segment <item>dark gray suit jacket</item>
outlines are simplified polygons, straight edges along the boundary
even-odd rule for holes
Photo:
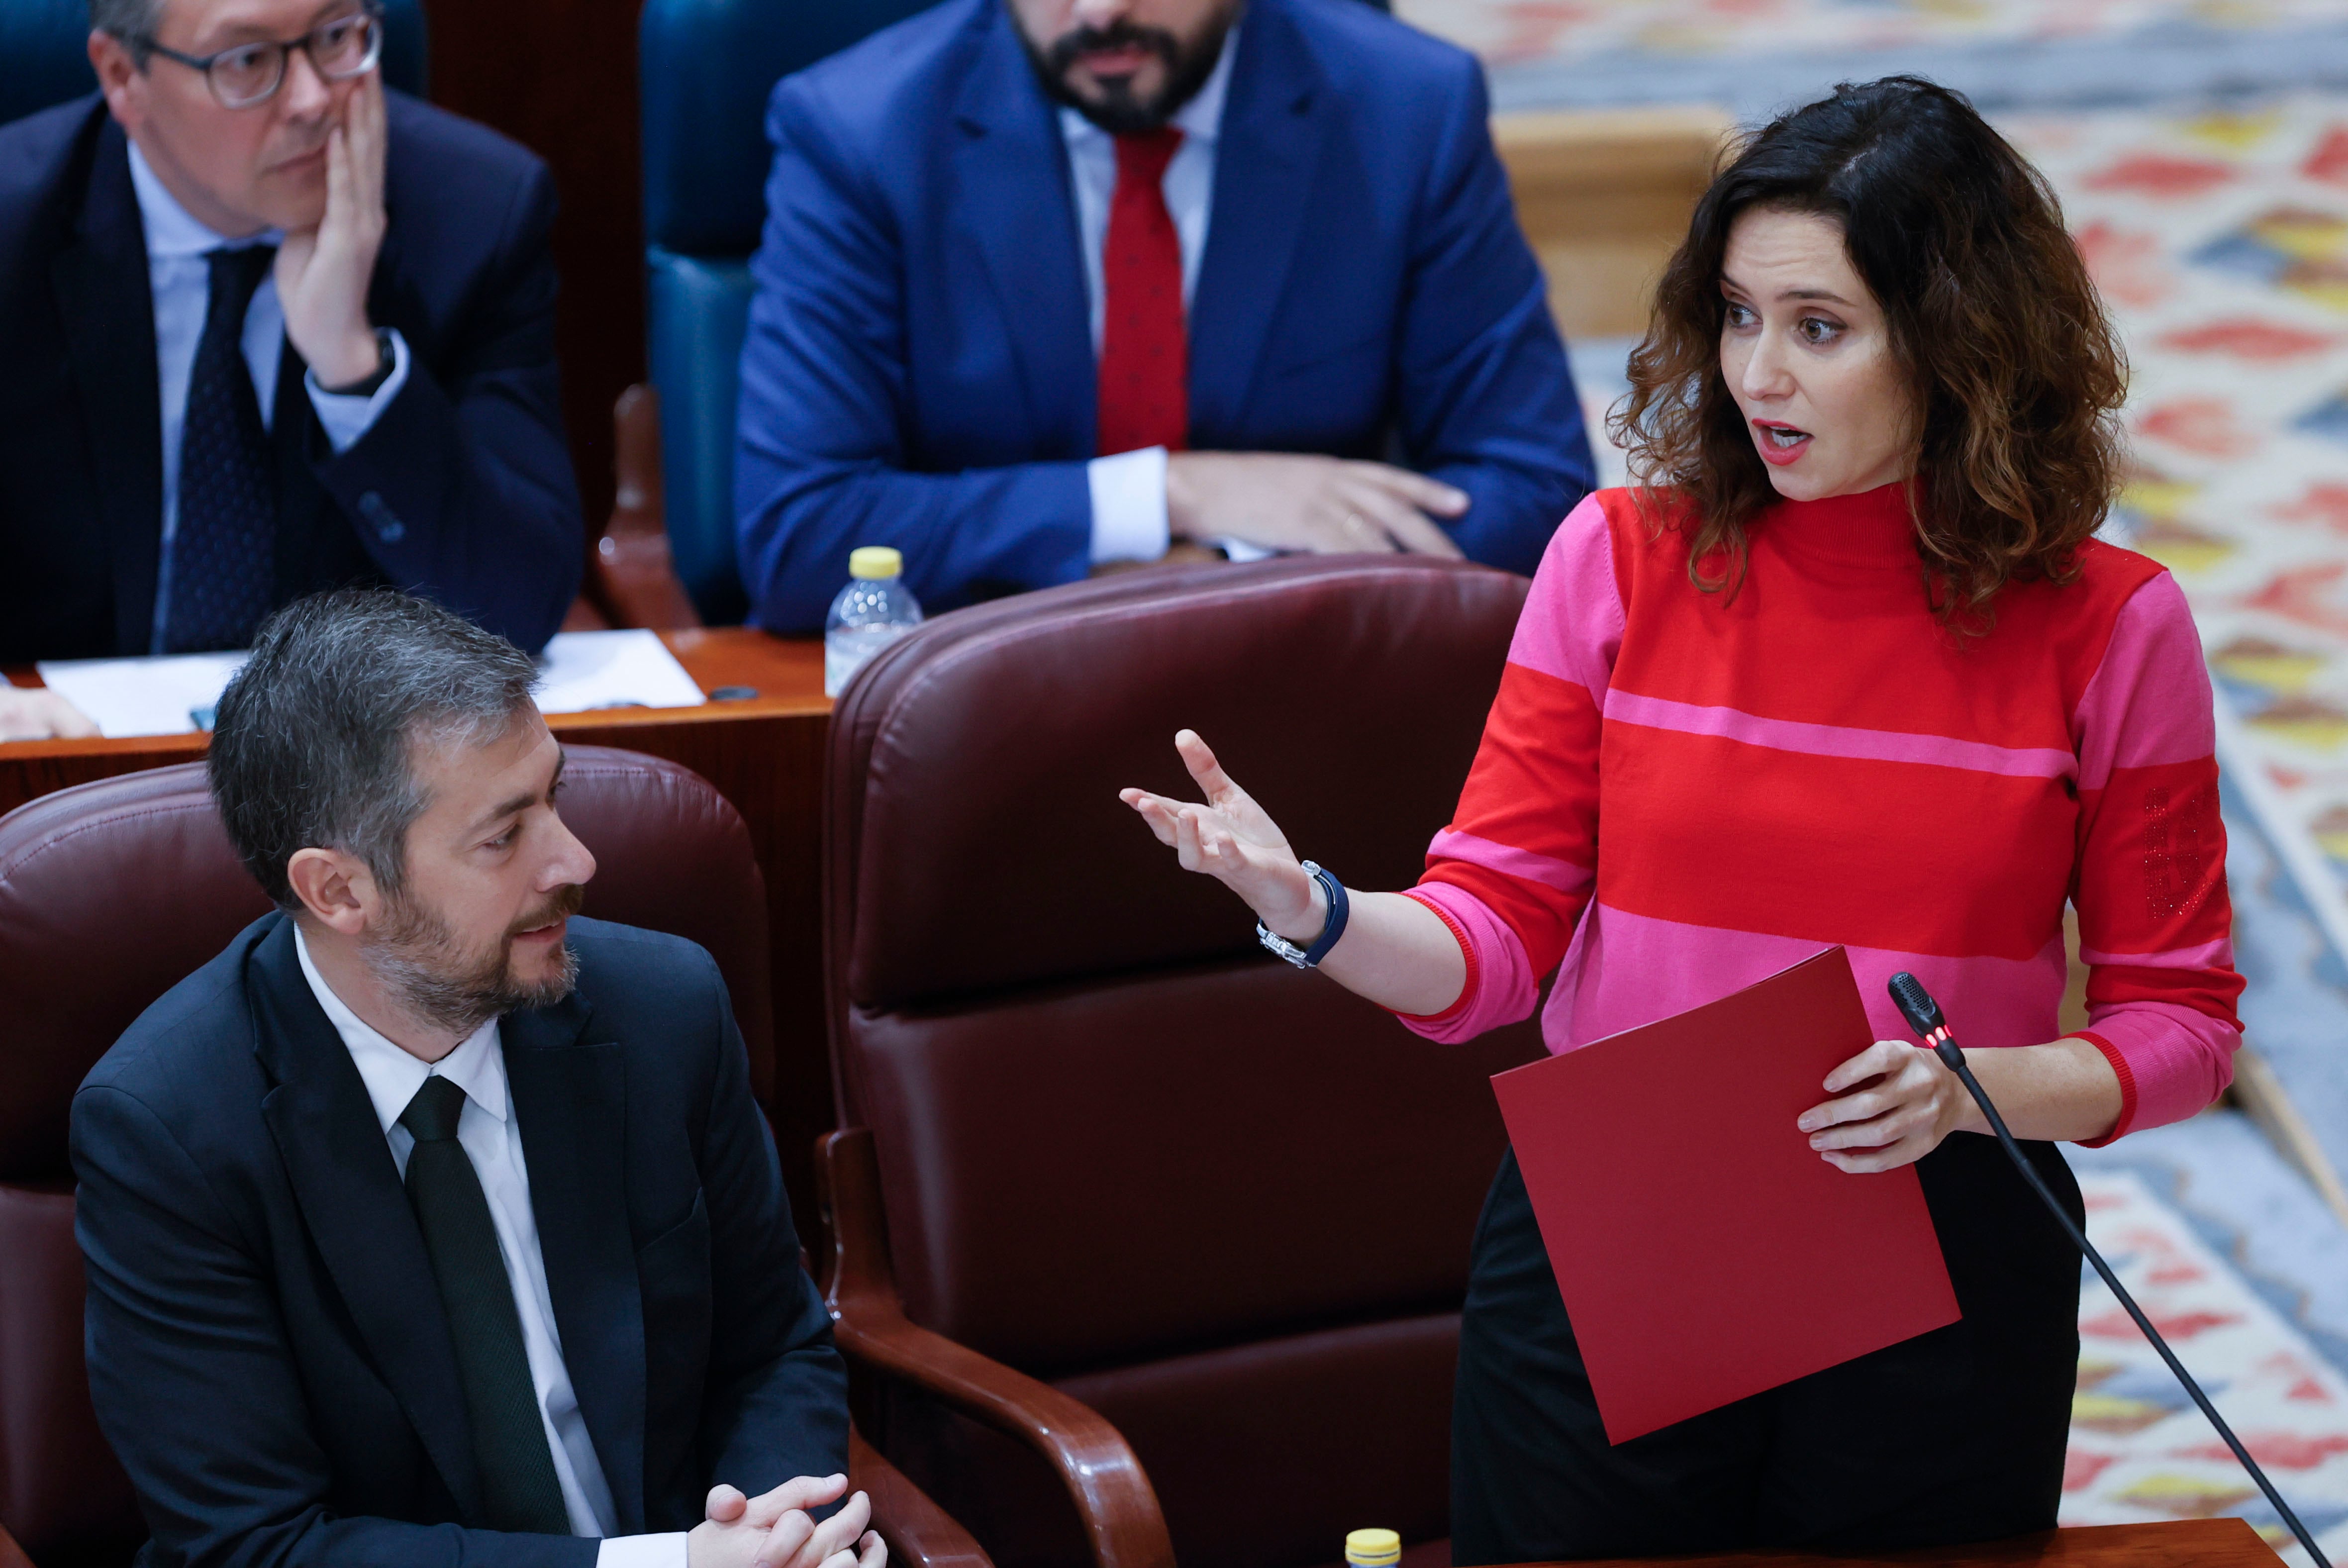
[[[593,1541],[471,1530],[480,1496],[457,1364],[419,1231],[358,1070],[300,971],[290,919],[273,913],[154,1005],[90,1072],[73,1104],[72,1150],[89,1290],[86,1329],[91,1385],[102,1429],[129,1470],[151,1531],[143,1564],[592,1564]],[[660,934],[577,918],[569,939],[581,959],[579,991],[561,1006],[508,1016],[500,1027],[505,1062],[563,1357],[624,1533],[690,1529],[719,1480],[755,1494],[795,1475],[846,1470],[845,1378],[825,1309],[804,1271],[770,1134],[748,1090],[747,1057],[716,965],[699,946]]]
[[[397,93],[386,93],[386,233],[369,291],[370,319],[403,334],[413,356],[407,383],[354,446],[333,453],[301,384],[307,366],[287,344],[277,385],[273,429],[278,508],[275,603],[347,583],[386,583],[429,596],[535,653],[554,634],[576,593],[583,564],[582,521],[561,415],[554,345],[553,183],[542,160],[495,132]],[[95,94],[0,127],[0,663],[149,653],[160,557],[161,442],[153,310],[143,232],[122,130]]]

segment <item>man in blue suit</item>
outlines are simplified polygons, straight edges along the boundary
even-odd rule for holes
[[[1165,556],[1171,543],[1222,544],[1231,553],[1412,549],[1530,572],[1556,523],[1592,482],[1592,461],[1565,356],[1489,137],[1481,73],[1471,57],[1349,0],[950,0],[780,83],[768,110],[776,153],[742,368],[736,500],[742,563],[758,624],[787,633],[817,628],[858,544],[897,545],[915,593],[932,609],[1078,579],[1103,564]]]

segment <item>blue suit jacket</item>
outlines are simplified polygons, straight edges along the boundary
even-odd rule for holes
[[[479,1530],[480,1483],[449,1331],[417,1224],[358,1069],[301,973],[288,918],[273,913],[150,1007],[94,1068],[73,1102],[71,1140],[88,1282],[87,1352],[95,1409],[153,1532],[139,1559],[146,1568],[260,1563],[376,1568],[592,1568],[595,1541]],[[703,950],[675,937],[577,917],[578,990],[561,1005],[508,1015],[500,1028],[511,1105],[521,1129],[545,1274],[566,1365],[623,1533],[686,1530],[701,1519],[705,1489],[722,1479],[755,1495],[790,1477],[846,1470],[845,1377],[827,1313],[804,1271],[771,1137],[748,1088],[747,1056],[716,965]]]
[[[1085,462],[1096,454],[1096,365],[1065,145],[1003,0],[950,0],[778,84],[767,123],[777,151],[742,366],[736,499],[743,571],[757,622],[779,632],[817,628],[858,544],[895,544],[925,608],[1079,579],[1088,567],[1091,515]],[[1564,354],[1489,137],[1481,70],[1471,57],[1353,0],[1251,0],[1238,39],[1220,142],[1209,234],[1189,313],[1189,440],[1193,449],[1318,452],[1400,461],[1463,489],[1473,505],[1451,531],[1471,558],[1529,573],[1557,523],[1592,482],[1592,461]]]

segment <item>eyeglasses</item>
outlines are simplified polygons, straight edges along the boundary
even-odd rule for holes
[[[383,30],[378,14],[372,8],[326,21],[294,41],[243,43],[206,57],[194,57],[168,48],[150,37],[139,40],[149,51],[204,74],[212,95],[222,107],[234,110],[256,107],[273,98],[283,85],[291,50],[301,47],[322,79],[335,82],[359,77],[376,66],[381,53]]]

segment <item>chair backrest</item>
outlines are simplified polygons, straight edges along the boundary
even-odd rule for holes
[[[36,1561],[123,1562],[144,1533],[125,1478],[96,1427],[83,1371],[81,1260],[72,1234],[73,1187],[66,1144],[70,1098],[91,1065],[145,1008],[269,907],[232,851],[205,789],[202,765],[190,763],[59,790],[0,818],[0,1522]],[[764,884],[742,820],[705,779],[672,762],[608,748],[575,747],[570,749],[563,817],[600,862],[583,913],[687,936],[710,949],[726,978],[762,1094],[772,1088],[769,970]]]
[[[738,623],[747,606],[736,566],[733,482],[739,357],[752,289],[747,263],[758,244],[771,153],[764,130],[765,104],[778,79],[931,5],[933,0],[645,0],[640,21],[640,68],[649,301],[648,373],[660,396],[665,515],[675,569],[706,622]]]
[[[1126,1433],[1157,1487],[1180,1561],[1275,1568],[1329,1560],[1348,1527],[1389,1523],[1415,1541],[1446,1533],[1450,1384],[1472,1225],[1505,1140],[1488,1077],[1540,1050],[1530,1024],[1461,1047],[1428,1045],[1373,1006],[1260,952],[1247,912],[1210,879],[1185,874],[1116,795],[1128,784],[1195,797],[1170,739],[1192,726],[1299,847],[1358,888],[1408,886],[1464,783],[1527,586],[1519,577],[1424,558],[1346,557],[1131,573],[943,615],[875,659],[836,709],[826,767],[826,968],[842,1123],[874,1130],[892,1261],[911,1316],[1091,1403]],[[1025,1532],[986,1496],[1033,1495],[966,1444],[952,1474],[923,1479],[1000,1561],[1084,1561],[1078,1542]]]
[[[0,124],[92,91],[97,84],[88,60],[88,14],[86,0],[0,0]],[[386,28],[383,69],[386,84],[419,97],[426,91],[427,47],[425,18],[420,0],[385,0]]]

